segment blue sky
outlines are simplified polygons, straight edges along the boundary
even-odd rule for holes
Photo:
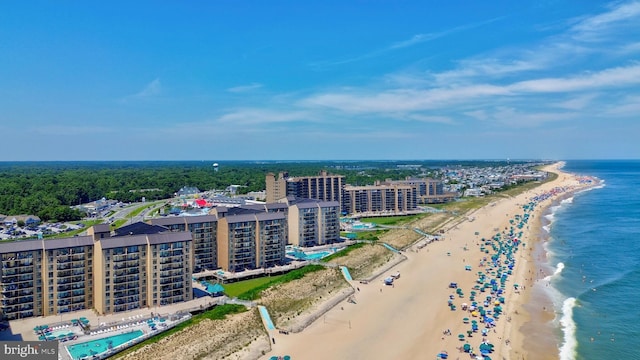
[[[13,1],[0,3],[0,161],[41,160],[219,160],[432,159],[579,159],[640,158],[640,1],[627,1],[431,1],[375,0],[365,1],[108,1]]]

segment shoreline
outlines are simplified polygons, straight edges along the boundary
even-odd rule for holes
[[[578,193],[591,190],[600,187],[603,183],[594,177],[588,177],[594,181],[589,185],[578,187],[552,200],[544,209],[535,230],[537,234],[537,247],[533,261],[533,273],[538,275],[532,282],[532,291],[529,299],[524,305],[524,309],[527,313],[529,320],[521,325],[520,331],[527,339],[520,344],[525,353],[534,353],[541,359],[560,359],[559,352],[565,340],[563,330],[560,324],[562,313],[560,308],[563,304],[555,304],[554,299],[553,288],[550,281],[554,274],[562,269],[551,264],[547,247],[552,238],[550,232],[552,221],[545,217],[554,214],[553,208],[562,206],[563,201],[572,198]],[[541,353],[539,349],[559,349],[555,352]],[[574,176],[580,176],[576,174],[565,173]]]
[[[528,345],[529,336],[525,324],[529,324],[532,318],[543,319],[543,323],[553,320],[552,307],[544,307],[549,310],[540,315],[530,306],[539,302],[535,282],[547,274],[539,274],[538,253],[544,253],[542,234],[542,219],[546,211],[559,199],[587,187],[579,182],[577,176],[560,170],[563,163],[555,163],[544,170],[558,174],[558,178],[514,197],[506,197],[474,211],[474,220],[464,220],[447,230],[442,241],[432,242],[420,251],[412,247],[404,253],[410,260],[394,266],[403,275],[392,287],[384,286],[379,279],[367,285],[361,285],[355,295],[357,304],[342,302],[299,334],[286,335],[274,334],[273,350],[261,358],[286,354],[293,358],[316,359],[329,357],[342,359],[375,358],[412,358],[436,355],[443,351],[468,356],[460,349],[466,341],[476,349],[483,336],[477,333],[458,339],[455,334],[462,335],[469,326],[463,324],[462,318],[470,315],[460,310],[447,308],[447,299],[452,291],[447,287],[450,281],[456,280],[465,291],[471,289],[477,279],[473,273],[480,269],[485,256],[472,245],[480,245],[479,234],[489,239],[497,230],[509,228],[509,220],[523,211],[523,206],[537,195],[547,192],[552,194],[536,203],[526,230],[522,229],[522,239],[528,246],[515,252],[516,265],[505,294],[505,312],[485,338],[495,346],[491,357],[518,358],[540,353],[540,347],[533,349]],[[524,284],[522,291],[510,291],[513,283]],[[456,306],[469,300],[455,297]],[[443,335],[443,331],[448,329],[454,336]],[[550,352],[548,358],[558,355]],[[436,276],[444,273],[448,276]]]

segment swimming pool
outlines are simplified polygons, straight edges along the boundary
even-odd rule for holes
[[[135,330],[130,332],[99,339],[77,344],[66,346],[73,360],[78,360],[84,358],[88,358],[105,352],[109,350],[141,336],[144,334],[142,330]]]
[[[333,253],[329,251],[323,251],[308,253],[300,250],[296,250],[294,251],[289,251],[288,250],[287,255],[292,256],[300,260],[316,260],[321,259]]]

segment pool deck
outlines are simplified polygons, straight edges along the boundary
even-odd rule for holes
[[[125,324],[108,327],[104,326],[92,331],[90,335],[81,336],[74,340],[59,343],[59,360],[74,360],[70,354],[66,347],[72,345],[105,338],[138,330],[142,331],[143,335],[122,345],[122,348],[127,348],[156,335],[173,327],[179,323],[188,319],[189,315],[178,318],[175,315],[166,317],[159,314],[155,318],[140,316],[134,317]],[[155,330],[146,322],[151,319],[155,319]],[[162,323],[160,320],[161,318],[165,320]]]
[[[217,298],[207,297],[201,297],[190,301],[158,307],[138,309],[126,312],[98,316],[94,310],[84,310],[66,313],[61,315],[33,317],[11,321],[9,329],[4,331],[0,331],[0,340],[9,341],[38,341],[38,336],[33,330],[36,326],[47,325],[55,332],[60,330],[77,333],[77,340],[60,342],[60,359],[71,360],[65,346],[111,336],[131,331],[140,328],[146,335],[152,332],[146,323],[147,319],[158,316],[166,318],[167,328],[169,327],[171,316],[177,314],[183,314],[201,308],[208,307],[218,304],[222,304],[226,298],[222,297]],[[71,319],[78,319],[83,316],[88,319],[92,335],[86,335],[78,325],[71,325]],[[164,327],[158,326],[155,334],[164,331]],[[56,330],[57,326],[62,328]]]

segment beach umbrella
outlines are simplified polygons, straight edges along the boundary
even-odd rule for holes
[[[465,324],[469,322],[469,318],[465,317],[464,319],[463,317],[463,323],[465,323]]]
[[[283,360],[290,360],[291,358],[291,356],[289,355],[284,355],[283,358]]]
[[[473,331],[471,330],[469,330],[467,331],[468,337],[472,337],[472,335]]]
[[[278,360],[278,356],[271,356],[269,360]]]
[[[463,350],[468,353],[468,351],[469,353],[471,349],[471,345],[467,343],[466,342],[463,346]]]
[[[465,335],[463,334],[459,334],[458,337],[460,341],[461,339],[461,341],[465,339]]]
[[[45,341],[46,339],[47,338],[43,335],[40,335],[38,339],[41,341]]]

